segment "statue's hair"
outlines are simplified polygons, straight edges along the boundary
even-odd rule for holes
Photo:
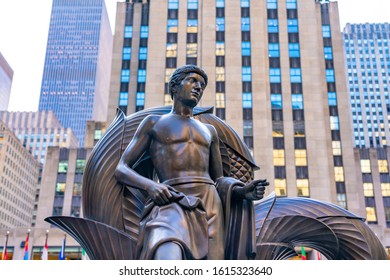
[[[205,86],[207,85],[208,81],[208,77],[204,70],[201,68],[195,65],[185,65],[180,67],[179,67],[174,71],[170,77],[168,86],[168,90],[170,94],[172,99],[173,99],[173,93],[174,95],[173,88],[180,83],[189,73],[196,73],[200,75],[204,78],[205,82]]]

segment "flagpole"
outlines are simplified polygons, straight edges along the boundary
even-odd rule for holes
[[[11,232],[7,231],[6,234],[6,239],[2,254],[2,260],[8,260],[8,253],[7,249],[8,245],[8,241],[9,233]]]
[[[46,230],[46,234],[45,241],[41,257],[42,260],[48,260],[48,236],[49,230]]]

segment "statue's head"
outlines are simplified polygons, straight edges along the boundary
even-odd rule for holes
[[[205,88],[207,85],[208,79],[207,75],[203,69],[195,65],[185,65],[176,69],[172,74],[170,78],[168,86],[168,90],[170,94],[172,99],[173,99],[173,97],[174,91],[172,90],[175,86],[179,85],[184,78],[189,74],[192,73],[196,73],[200,75],[204,78],[205,84]]]

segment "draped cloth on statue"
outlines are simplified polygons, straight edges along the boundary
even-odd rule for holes
[[[249,212],[250,208],[241,206],[247,202],[232,199],[232,190],[235,185],[243,183],[231,178],[222,178],[218,180],[216,189],[215,183],[209,178],[197,177],[173,178],[163,183],[170,186],[173,202],[167,205],[159,206],[149,200],[145,207],[145,210],[140,223],[140,238],[138,244],[139,259],[152,259],[158,246],[166,242],[174,242],[180,246],[185,259],[225,259],[225,243],[231,244],[237,242],[242,243],[239,238],[240,234],[246,234],[251,225],[246,224],[237,228],[241,221],[249,221],[247,217],[252,216],[241,212]],[[230,256],[240,255],[247,260],[248,247],[247,236],[242,236],[245,246],[235,245],[233,250],[227,252]],[[217,191],[221,191],[221,196]]]

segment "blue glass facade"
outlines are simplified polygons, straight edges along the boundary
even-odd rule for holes
[[[102,51],[101,40],[111,40],[110,46],[112,46],[112,35],[104,2],[103,0],[73,0],[69,1],[53,0],[51,17],[40,97],[39,110],[50,110],[54,111],[62,125],[73,130],[79,141],[79,145],[83,146],[87,120],[93,119],[93,114],[100,104],[93,104],[102,97],[96,97],[99,93],[99,89],[102,85],[98,78],[99,68],[104,66],[100,59]],[[104,59],[109,62],[112,59]]]

